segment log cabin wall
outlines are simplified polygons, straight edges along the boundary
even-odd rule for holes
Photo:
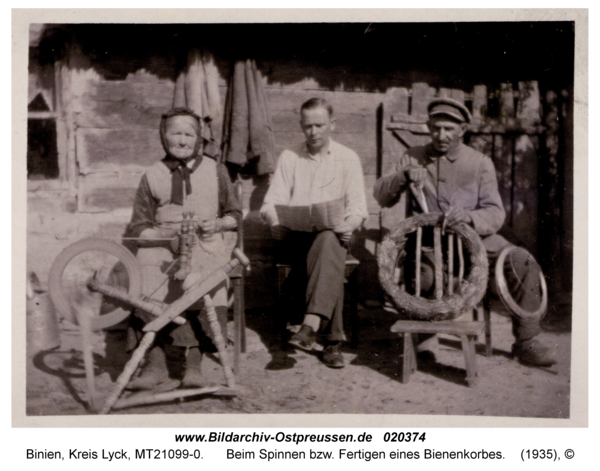
[[[265,91],[275,133],[276,154],[303,139],[299,123],[299,104],[314,96],[323,97],[332,103],[338,123],[332,138],[356,151],[362,161],[370,216],[364,228],[358,233],[353,252],[361,261],[359,280],[361,300],[378,299],[380,293],[374,256],[381,233],[381,211],[371,194],[376,179],[390,170],[389,137],[382,124],[391,122],[390,99],[409,90],[415,115],[426,102],[417,99],[467,89],[473,104],[481,90],[475,86],[481,77],[469,70],[448,72],[421,62],[425,52],[435,50],[416,41],[414,50],[393,61],[386,54],[390,34],[399,35],[399,26],[389,27],[378,41],[363,38],[368,25],[335,30],[326,37],[338,48],[322,57],[314,51],[320,40],[314,40],[306,51],[301,36],[286,30],[303,28],[297,25],[269,29],[262,39],[227,46],[215,41],[217,26],[207,35],[197,34],[207,28],[195,27],[162,29],[150,28],[133,40],[134,25],[123,25],[107,31],[104,25],[64,28],[47,43],[60,43],[62,54],[54,63],[55,68],[61,175],[58,187],[30,181],[28,204],[28,267],[44,279],[54,258],[62,248],[83,237],[95,236],[118,240],[129,220],[135,189],[145,168],[164,156],[158,133],[159,115],[172,105],[175,78],[182,65],[191,37],[211,38],[220,73],[220,91],[223,104],[232,61],[245,55],[255,57],[264,78]],[[568,127],[554,125],[568,119],[569,85],[551,89],[541,79],[545,132],[536,138],[549,142],[537,156],[543,171],[534,179],[551,189],[538,195],[534,185],[522,189],[555,216],[545,219],[536,230],[568,231],[572,224],[572,190],[565,183],[564,172],[573,160],[563,135],[568,135]],[[243,181],[245,248],[252,261],[252,275],[247,278],[247,307],[274,305],[276,290],[272,243],[258,213],[269,179],[255,177]],[[562,254],[560,266],[570,266],[572,235],[558,235],[550,241],[539,243],[534,234],[528,241],[534,248]],[[495,155],[503,148],[496,141],[473,134],[473,144]],[[400,42],[409,40],[417,29],[423,37],[422,25],[406,27]],[[562,277],[565,291],[570,291],[570,277]],[[519,84],[504,86],[504,98]],[[329,28],[312,26],[317,37]],[[272,37],[281,37],[281,44],[274,49]],[[472,87],[465,86],[464,74],[469,76]],[[519,168],[511,164],[510,170],[520,176]],[[497,83],[497,75],[482,82]],[[519,68],[521,76],[532,74]],[[518,196],[510,206],[520,204]],[[560,220],[560,230],[552,225]],[[508,106],[511,100],[500,101]]]

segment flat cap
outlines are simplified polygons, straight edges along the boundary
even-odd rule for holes
[[[438,98],[431,101],[428,106],[428,114],[431,118],[432,116],[445,115],[451,117],[459,122],[470,123],[472,119],[471,114],[467,108],[462,103],[450,98]]]

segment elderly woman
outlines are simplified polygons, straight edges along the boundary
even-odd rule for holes
[[[172,277],[179,269],[177,256],[164,240],[174,238],[180,229],[184,212],[193,212],[198,223],[196,241],[191,250],[191,271],[195,276],[208,274],[228,262],[237,237],[229,231],[235,231],[241,216],[240,207],[225,167],[202,153],[201,119],[191,110],[186,108],[175,108],[162,116],[160,127],[161,141],[167,155],[160,161],[148,168],[142,178],[136,194],[131,222],[127,229],[127,236],[139,238],[137,257],[142,269],[144,295],[153,300],[171,303],[183,294],[182,281]],[[201,300],[185,312],[186,324],[179,326],[172,323],[157,333],[156,343],[148,353],[141,374],[130,382],[128,389],[152,389],[164,391],[178,387],[201,387],[203,383],[200,372],[200,365],[203,351],[215,351],[208,320]],[[226,335],[227,309],[227,286],[223,283],[210,292],[222,330]],[[138,311],[132,318],[132,327],[129,331],[128,344],[132,349],[140,338],[141,327],[152,318],[148,313]],[[182,375],[182,363],[186,369]]]

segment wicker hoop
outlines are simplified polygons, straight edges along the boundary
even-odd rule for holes
[[[523,320],[542,319],[546,312],[548,300],[547,287],[543,273],[540,272],[541,302],[539,308],[534,311],[526,311],[517,304],[512,297],[509,291],[504,274],[504,262],[509,253],[518,248],[512,245],[504,248],[498,257],[495,268],[495,280],[498,293],[501,300],[509,311],[518,318]]]
[[[411,319],[436,321],[443,320],[451,320],[463,314],[466,310],[474,308],[481,300],[486,292],[488,279],[488,261],[485,249],[480,238],[472,228],[463,223],[453,226],[452,230],[461,237],[470,256],[471,268],[461,284],[456,294],[446,295],[441,299],[426,299],[411,295],[401,290],[400,286],[394,282],[394,273],[399,255],[403,250],[406,244],[408,234],[416,231],[418,227],[429,226],[438,226],[441,218],[439,214],[422,214],[408,218],[400,223],[397,228],[384,239],[378,252],[379,279],[384,289],[392,299],[398,309]]]

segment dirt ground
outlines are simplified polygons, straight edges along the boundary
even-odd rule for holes
[[[458,337],[440,336],[440,351],[436,363],[421,363],[408,384],[400,383],[402,340],[389,329],[398,317],[378,307],[360,307],[360,332],[358,349],[344,348],[344,356],[347,367],[339,370],[326,368],[315,355],[293,350],[283,351],[272,311],[247,312],[247,330],[248,346],[236,376],[237,396],[202,396],[175,402],[116,410],[112,414],[179,414],[206,413],[251,414],[280,413],[409,414],[569,418],[570,397],[571,327],[570,308],[551,309],[544,322],[540,339],[555,349],[559,363],[551,368],[530,368],[510,358],[512,339],[510,319],[492,311],[493,357],[484,356],[483,338],[479,339],[477,350],[479,381],[474,387],[466,387],[464,361]],[[27,389],[26,412],[31,416],[88,414],[86,382],[78,334],[64,330],[61,335],[61,346],[57,349],[27,355]],[[124,351],[125,330],[114,330],[95,337],[94,348],[95,374],[98,402],[102,404],[111,386],[122,370],[128,358]],[[202,369],[208,381],[225,384],[224,376],[216,358],[205,356]]]

